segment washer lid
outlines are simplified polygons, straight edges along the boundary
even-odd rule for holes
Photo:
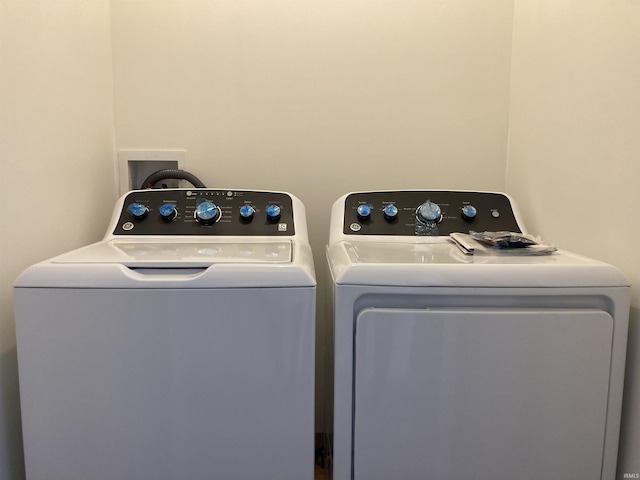
[[[201,238],[188,241],[168,241],[158,238],[145,241],[102,241],[36,264],[26,269],[14,282],[14,288],[156,288],[174,289],[187,288],[261,288],[284,287],[316,287],[311,250],[308,245],[287,240],[235,242],[230,237],[221,242],[209,241]]]
[[[115,240],[97,243],[68,253],[52,259],[53,264],[109,264],[116,263],[131,267],[150,268],[173,268],[205,267],[213,264],[226,263],[280,264],[292,262],[292,241],[250,242],[216,242],[203,240],[183,242],[171,241],[119,241]]]
[[[559,251],[551,255],[539,256],[505,255],[463,255],[453,243],[427,244],[403,243],[340,242],[329,247],[327,251],[328,259],[334,281],[338,284],[351,285],[455,287],[582,287],[629,286],[629,281],[618,269],[608,264],[566,251]]]

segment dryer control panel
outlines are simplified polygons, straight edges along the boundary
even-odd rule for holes
[[[202,189],[156,189],[133,191],[126,194],[113,235],[188,235],[241,236],[291,236],[295,234],[292,199],[288,194],[280,192]]]
[[[505,194],[486,192],[449,191],[430,190],[426,191],[412,191],[357,192],[346,196],[344,204],[344,215],[343,234],[348,235],[386,235],[409,236],[446,236],[456,232],[467,233],[471,230],[480,231],[503,231],[522,232],[509,198]]]

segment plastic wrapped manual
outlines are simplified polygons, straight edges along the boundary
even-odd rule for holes
[[[538,237],[528,234],[504,231],[492,232],[480,232],[470,231],[468,235],[459,233],[453,234],[450,236],[458,246],[467,254],[480,255],[547,255],[557,251],[556,247],[543,241]]]

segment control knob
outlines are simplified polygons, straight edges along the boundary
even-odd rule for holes
[[[475,218],[477,214],[477,210],[474,206],[470,205],[466,205],[462,207],[462,217],[466,220],[471,220]]]
[[[418,207],[416,211],[416,218],[421,221],[427,223],[439,223],[442,219],[442,213],[441,209],[439,205],[428,200]]]
[[[255,210],[253,206],[248,204],[246,204],[241,207],[239,211],[240,217],[242,221],[249,222],[252,220],[255,213]]]
[[[177,215],[176,205],[169,203],[165,203],[159,207],[159,213],[162,219],[168,221],[174,220]]]
[[[194,216],[197,221],[205,225],[209,225],[215,223],[220,217],[220,212],[218,207],[211,201],[205,200],[198,204],[195,209]]]
[[[137,220],[141,220],[145,218],[150,210],[144,205],[139,203],[131,203],[127,208],[127,212],[133,216]]]
[[[389,204],[383,209],[384,217],[385,219],[390,222],[396,220],[398,215],[398,208],[393,204]]]
[[[357,215],[360,220],[369,220],[371,216],[372,210],[372,206],[369,204],[362,204],[357,207]]]
[[[266,207],[265,211],[267,218],[268,221],[273,223],[278,221],[280,219],[281,213],[281,208],[279,205],[271,204]]]

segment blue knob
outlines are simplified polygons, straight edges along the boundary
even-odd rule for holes
[[[265,210],[267,217],[268,220],[274,222],[278,220],[280,218],[281,214],[281,210],[280,206],[272,204],[268,205]]]
[[[386,220],[391,221],[396,219],[398,214],[398,209],[395,205],[391,204],[388,204],[384,209],[384,216]]]
[[[220,213],[218,208],[213,202],[209,201],[203,201],[196,206],[194,216],[198,222],[205,224],[210,224],[215,222],[218,218]]]
[[[145,205],[138,203],[131,203],[127,208],[127,212],[131,214],[134,218],[140,220],[144,218],[148,214],[149,210]]]
[[[470,220],[476,217],[477,213],[477,211],[475,207],[471,205],[465,205],[462,209],[462,215],[464,219],[469,220]]]
[[[442,214],[441,209],[438,204],[435,203],[428,200],[418,207],[416,211],[416,217],[420,220],[424,222],[434,222],[439,223],[442,219]]]
[[[246,220],[251,220],[255,213],[255,209],[250,205],[246,204],[241,207],[239,211],[241,219]]]
[[[173,220],[177,215],[177,211],[175,205],[170,203],[165,203],[159,207],[159,213],[163,220]]]
[[[367,220],[370,218],[372,210],[372,206],[369,204],[362,204],[357,207],[357,217],[363,220]]]

